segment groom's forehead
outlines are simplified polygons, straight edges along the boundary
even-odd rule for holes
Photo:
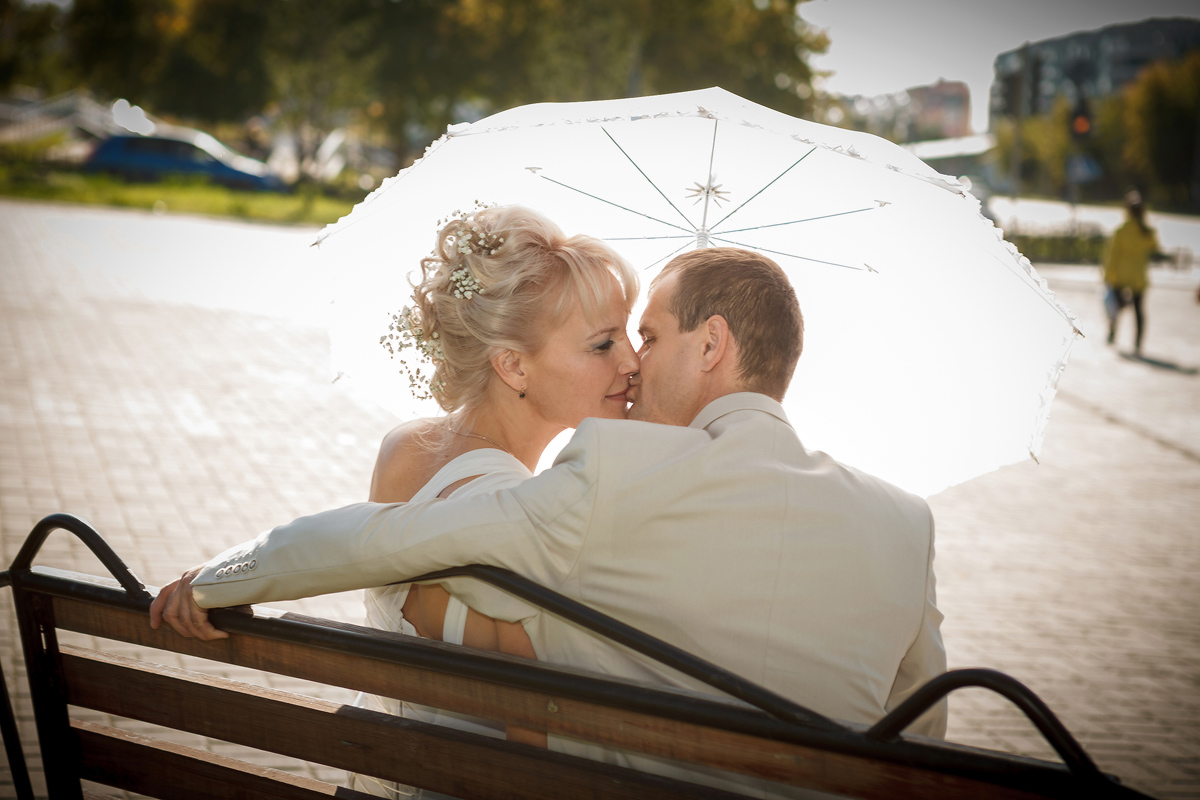
[[[668,320],[673,319],[673,315],[665,303],[654,303],[654,296],[652,292],[650,302],[643,311],[639,321],[638,329],[640,333],[655,331],[664,326]]]
[[[677,280],[673,274],[656,278],[649,289],[647,307],[643,310],[640,322],[641,327],[657,325],[662,326],[665,318],[673,319],[674,315],[670,308],[670,302]]]

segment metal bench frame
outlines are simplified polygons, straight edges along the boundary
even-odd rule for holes
[[[867,798],[926,797],[1146,797],[1102,773],[1048,707],[1020,682],[990,669],[954,670],[936,678],[871,728],[839,723],[505,570],[475,565],[416,578],[474,576],[704,682],[737,701],[639,685],[545,664],[290,613],[214,610],[212,620],[232,637],[208,643],[149,628],[147,611],[153,597],[95,530],[77,517],[55,513],[37,523],[0,583],[13,589],[48,789],[52,798],[82,798],[81,779],[157,796],[217,797],[211,786],[225,781],[265,797],[366,797],[357,793],[136,735],[69,717],[68,705],[94,709],[461,796],[469,797],[734,797],[725,792],[561,754],[124,657],[58,644],[57,630],[68,630],[432,705],[654,755],[798,786]],[[1063,764],[900,735],[913,720],[952,690],[970,686],[995,690],[1018,706],[1056,749]],[[86,543],[116,581],[32,566],[45,538],[62,528]],[[0,726],[19,799],[34,797],[2,672]]]

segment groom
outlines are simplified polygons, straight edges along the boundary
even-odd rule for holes
[[[628,391],[633,421],[586,419],[552,468],[512,489],[465,499],[386,505],[365,503],[301,518],[228,551],[164,589],[151,610],[155,627],[164,618],[183,634],[223,638],[202,609],[282,600],[380,585],[469,562],[503,566],[824,714],[856,723],[872,724],[946,667],[933,586],[933,520],[925,501],[802,446],[780,404],[801,352],[803,325],[795,294],[780,267],[762,255],[734,248],[711,248],[680,255],[654,280],[639,330],[641,369]],[[599,639],[547,613],[522,620],[540,660],[663,685],[706,689],[645,658]],[[909,731],[943,737],[947,718],[944,703],[926,713]]]

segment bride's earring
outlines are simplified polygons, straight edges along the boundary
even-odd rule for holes
[[[524,399],[526,396],[526,392],[524,388],[519,392],[519,395],[518,395],[520,399]]]

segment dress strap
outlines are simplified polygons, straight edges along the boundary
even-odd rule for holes
[[[477,479],[466,485],[477,484],[472,488],[477,491],[494,481],[503,481],[506,486],[532,475],[523,464],[506,452],[491,448],[483,448],[465,453],[446,463],[409,501],[415,502],[435,499],[447,487],[465,478],[471,477]]]
[[[463,644],[468,607],[454,595],[450,595],[443,623],[443,630],[442,641],[458,645]]]

